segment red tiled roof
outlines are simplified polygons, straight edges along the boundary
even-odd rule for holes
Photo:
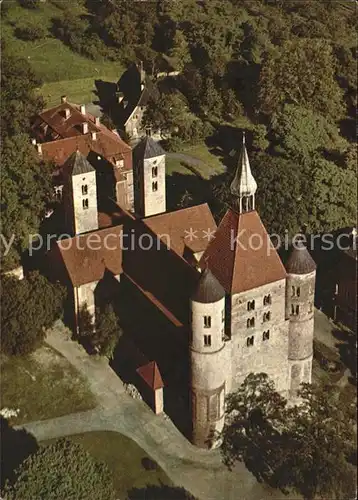
[[[115,276],[122,273],[122,253],[121,236],[123,229],[122,224],[117,226],[95,231],[70,238],[61,241],[57,241],[55,245],[61,256],[69,277],[74,287],[95,281],[99,281],[103,276],[106,269],[111,272]]]
[[[156,390],[165,387],[158,367],[155,361],[152,361],[147,364],[138,368],[136,371],[152,390]]]
[[[207,248],[209,241],[207,236],[208,231],[215,232],[217,227],[211,212],[207,203],[187,208],[146,218],[143,222],[157,235],[164,235],[160,239],[179,255],[183,257],[185,246],[186,246],[195,253],[203,251]],[[189,231],[192,231],[193,236],[191,238]]]
[[[276,251],[271,243],[265,228],[257,212],[253,211],[241,214],[229,209],[223,218],[217,230],[214,240],[210,243],[201,260],[202,268],[206,264],[228,293],[235,294],[286,278],[286,271]]]
[[[52,160],[60,167],[77,148],[86,157],[91,150],[102,156],[112,163],[117,159],[124,159],[131,155],[131,147],[124,142],[119,136],[100,123],[96,126],[95,117],[88,113],[82,115],[77,106],[66,102],[45,111],[38,116],[35,121],[32,128],[36,136],[42,143],[43,157]],[[83,134],[81,126],[87,121],[88,126],[88,133]],[[125,169],[131,169],[131,161],[124,161]],[[65,109],[69,110],[70,114],[69,118],[65,119]],[[96,137],[92,138],[92,132],[96,132]]]

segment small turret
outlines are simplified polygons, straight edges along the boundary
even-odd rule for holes
[[[314,295],[315,287],[316,265],[302,240],[296,243],[286,263],[287,278],[286,291],[286,317],[290,320],[289,333],[289,361],[290,397],[294,398],[301,383],[311,383],[313,348],[314,318]]]
[[[192,417],[193,427],[192,440],[195,445],[202,447],[212,447],[215,443],[215,433],[222,430],[224,422],[224,405],[227,377],[231,375],[225,338],[225,290],[207,267],[202,273],[196,288],[193,293],[191,300],[192,324],[192,335],[190,343],[191,367],[191,386]]]
[[[255,195],[257,188],[257,184],[252,174],[245,142],[245,134],[243,131],[243,138],[242,147],[235,176],[230,186],[231,194],[238,198],[238,205],[239,213],[250,211],[255,209]]]

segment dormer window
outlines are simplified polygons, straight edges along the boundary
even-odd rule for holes
[[[88,193],[88,185],[82,185],[82,195],[87,195]]]

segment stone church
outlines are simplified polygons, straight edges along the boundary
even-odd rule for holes
[[[138,143],[133,151],[134,209],[116,204],[117,217],[114,223],[101,227],[96,211],[98,194],[96,173],[85,155],[78,149],[68,158],[64,170],[64,199],[66,218],[74,236],[55,243],[48,255],[51,269],[68,288],[74,320],[74,328],[78,328],[78,313],[84,305],[93,315],[102,300],[112,301],[119,287],[127,287],[136,328],[132,340],[145,354],[151,365],[151,373],[156,373],[164,388],[164,411],[169,411],[173,401],[186,400],[189,415],[191,441],[199,447],[214,447],[212,435],[223,428],[225,397],[237,388],[250,372],[266,372],[283,395],[294,398],[300,382],[311,382],[313,346],[315,273],[316,266],[308,251],[302,243],[294,248],[284,266],[272,244],[255,206],[257,185],[252,173],[244,140],[231,190],[237,201],[235,208],[229,208],[217,227],[207,203],[166,213],[165,151],[148,135]]]

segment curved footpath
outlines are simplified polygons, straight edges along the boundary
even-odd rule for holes
[[[184,487],[199,499],[206,500],[292,500],[277,490],[273,490],[257,482],[254,476],[241,463],[231,472],[222,464],[219,450],[210,451],[199,449],[190,444],[171,422],[161,415],[157,416],[141,401],[132,399],[125,391],[122,382],[104,359],[89,356],[77,343],[69,339],[69,331],[58,321],[53,329],[48,332],[46,342],[64,356],[88,381],[90,388],[97,398],[98,406],[94,409],[86,412],[76,413],[53,419],[27,423],[21,426],[34,435],[39,441],[92,431],[113,431],[121,433],[135,441],[141,448],[157,462],[176,485]]]

